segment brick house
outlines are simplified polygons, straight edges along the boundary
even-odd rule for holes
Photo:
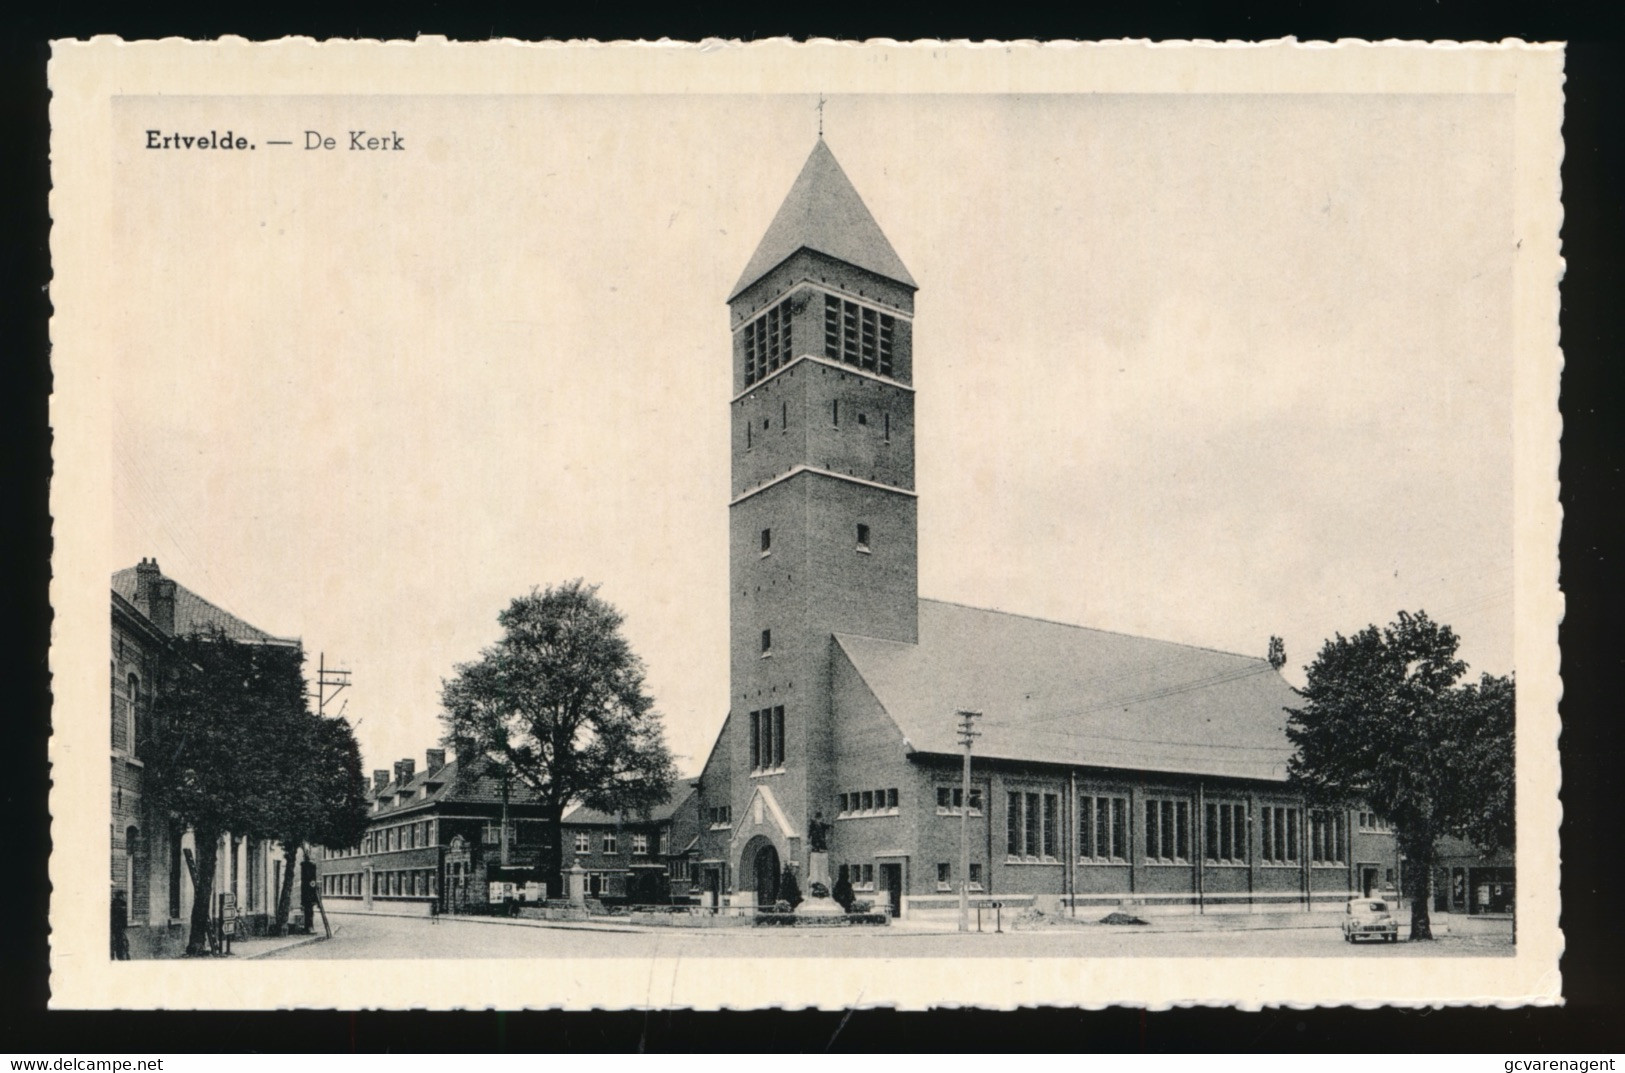
[[[156,560],[143,559],[139,565],[111,575],[110,721],[112,774],[110,891],[125,891],[131,952],[134,957],[166,956],[183,952],[193,898],[196,855],[192,832],[182,829],[146,798],[145,787],[144,733],[175,637],[216,629],[238,641],[288,650],[290,660],[299,658],[299,641],[276,637],[240,619],[162,574]],[[283,866],[283,851],[276,844],[227,834],[221,841],[214,884],[214,892],[234,895],[242,928],[250,933],[263,932],[272,913]]]
[[[458,912],[493,901],[492,883],[514,883],[513,897],[525,901],[563,893],[525,886],[539,882],[548,835],[541,807],[528,787],[511,779],[507,785],[486,760],[448,761],[445,749],[427,749],[422,772],[411,757],[372,773],[369,829],[358,848],[315,851],[324,903],[336,912],[347,909],[415,915],[429,913],[431,904],[441,912]],[[588,870],[589,894],[603,899],[666,902],[673,894],[667,879],[675,864],[686,880],[698,830],[693,789],[685,785],[682,792],[647,816],[616,817],[577,807],[562,819],[566,869],[575,860]],[[504,828],[507,836],[506,860],[503,852]]]
[[[426,915],[432,906],[446,913],[488,904],[493,882],[517,882],[516,897],[524,896],[524,883],[538,881],[547,835],[540,804],[521,782],[504,779],[486,760],[448,761],[445,749],[426,750],[424,770],[418,772],[414,758],[398,760],[391,770],[375,769],[368,793],[370,811],[369,828],[360,845],[350,850],[317,850],[316,857],[324,902],[329,908]]]
[[[589,896],[615,901],[627,900],[641,905],[690,901],[691,859],[697,855],[698,803],[693,787],[680,779],[676,792],[668,801],[645,816],[625,813],[613,815],[577,805],[562,820],[566,869],[574,862],[586,871],[586,889]]]
[[[1454,837],[1445,837],[1436,846],[1435,875],[1432,887],[1435,911],[1470,915],[1493,914],[1510,914],[1514,910],[1516,885],[1514,853],[1507,848],[1487,853],[1470,843]]]
[[[825,144],[819,140],[728,300],[732,341],[730,540],[730,710],[698,781],[700,890],[706,901],[748,906],[774,900],[784,862],[807,873],[810,824],[828,823],[830,860],[862,892],[896,912],[955,904],[962,818],[971,825],[970,888],[983,895],[1062,903],[1181,907],[1308,906],[1394,886],[1399,865],[1392,833],[1360,822],[1358,809],[1312,810],[1286,785],[1286,712],[1295,694],[1267,660],[919,598],[912,328],[916,284]],[[961,793],[956,711],[981,711],[970,800]]]

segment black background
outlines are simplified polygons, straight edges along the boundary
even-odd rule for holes
[[[78,6],[9,16],[0,63],[0,161],[4,161],[5,420],[0,422],[7,511],[0,571],[0,618],[9,632],[3,694],[6,764],[0,788],[5,823],[0,829],[0,1053],[257,1051],[989,1051],[1616,1051],[1622,1049],[1620,936],[1625,919],[1616,767],[1624,716],[1613,694],[1625,657],[1616,626],[1622,603],[1615,557],[1621,512],[1621,270],[1621,92],[1625,69],[1616,16],[1597,13],[1605,5],[1527,4],[1524,10],[1480,4],[1115,4],[1105,12],[1015,11],[1013,5],[935,6],[926,14],[875,5],[755,5],[733,10],[674,5],[661,10],[583,2],[565,8],[517,13],[483,5],[393,4],[383,11],[333,4],[311,11],[281,3],[246,11]],[[255,40],[284,36],[408,38],[430,32],[456,39],[794,37],[1026,39],[1142,37],[1156,39],[1402,39],[1566,41],[1562,336],[1563,349],[1562,580],[1568,603],[1563,628],[1563,903],[1565,1008],[1519,1010],[1102,1010],[695,1013],[85,1013],[44,1010],[47,999],[49,636],[48,219],[47,41],[104,33],[134,38],[235,34]]]

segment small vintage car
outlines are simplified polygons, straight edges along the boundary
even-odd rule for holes
[[[1362,897],[1353,899],[1347,903],[1345,917],[1342,924],[1343,935],[1347,942],[1353,943],[1362,938],[1378,938],[1388,942],[1398,941],[1399,922],[1392,914],[1390,904],[1382,898]]]

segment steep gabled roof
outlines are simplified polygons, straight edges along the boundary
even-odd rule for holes
[[[480,759],[461,763],[454,759],[440,768],[416,772],[404,782],[393,779],[380,788],[367,787],[368,800],[378,799],[385,802],[374,816],[409,810],[435,802],[455,804],[501,804],[503,800],[502,777],[493,772],[491,762]],[[530,806],[538,803],[536,795],[520,779],[509,779],[507,802],[511,806]],[[403,791],[411,795],[408,801],[395,805],[395,797]],[[425,797],[419,793],[426,784],[433,787]]]
[[[825,143],[819,139],[731,294],[730,301],[798,250],[806,247],[913,288],[917,285]]]
[[[836,642],[915,752],[958,754],[956,710],[982,710],[974,752],[977,757],[1282,781],[1293,749],[1285,735],[1286,707],[1297,696],[1266,660],[930,600],[920,600],[917,645],[840,633]]]
[[[297,644],[293,639],[277,637],[246,622],[176,582],[175,592],[174,633],[178,637],[217,629],[231,639],[248,643],[284,645]],[[111,589],[137,608],[137,567],[118,570],[112,576]],[[143,614],[150,610],[142,608]]]
[[[618,816],[578,804],[561,818],[561,824],[594,825],[633,825],[664,822],[672,817],[695,793],[690,779],[680,778],[674,782],[672,795],[663,803],[652,808],[647,816],[634,812],[627,812]]]

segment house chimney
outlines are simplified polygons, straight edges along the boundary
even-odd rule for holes
[[[166,634],[173,635],[175,630],[176,581],[159,577],[155,587],[152,601],[147,610],[148,617],[159,630]]]
[[[415,761],[411,758],[404,758],[395,763],[395,777],[397,784],[403,785],[412,779],[415,768]]]
[[[156,560],[143,557],[136,569],[136,589],[133,602],[152,623],[166,634],[174,634],[175,582],[163,578]]]
[[[373,772],[373,788],[375,792],[380,790],[390,782],[390,771],[383,769],[375,769]]]
[[[446,751],[442,749],[431,749],[426,751],[426,774],[435,772],[444,767],[446,763]]]
[[[143,557],[136,568],[136,588],[133,601],[143,612],[149,615],[158,582],[162,576],[156,560]]]

